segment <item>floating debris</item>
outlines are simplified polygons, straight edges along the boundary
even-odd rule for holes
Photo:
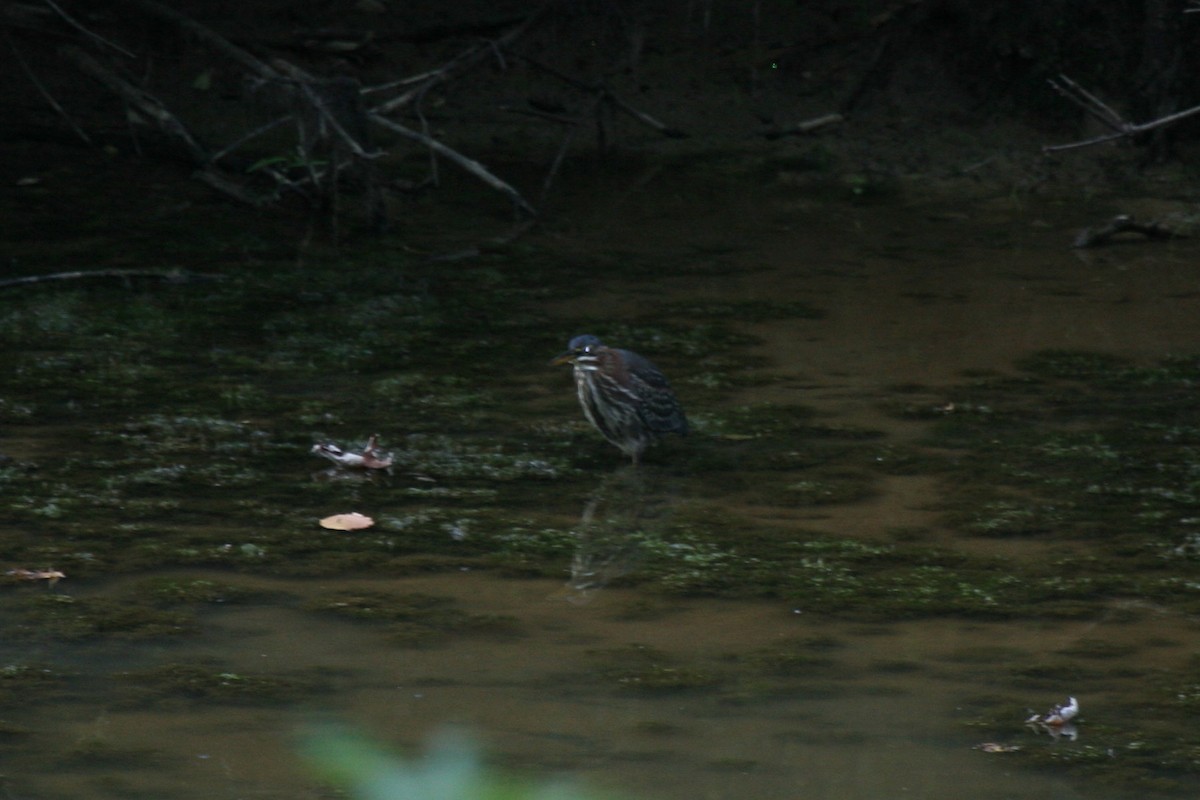
[[[390,468],[393,463],[392,455],[379,449],[377,443],[378,435],[372,435],[361,452],[347,450],[332,442],[316,443],[310,451],[327,459],[344,468],[355,469],[381,470]]]
[[[1079,703],[1075,697],[1068,697],[1067,703],[1053,706],[1045,715],[1034,714],[1026,720],[1026,724],[1033,728],[1043,730],[1055,738],[1062,736],[1072,740],[1076,739],[1079,733],[1073,721],[1078,714],[1080,709]]]
[[[356,512],[334,515],[321,519],[319,523],[321,527],[332,530],[351,531],[365,529],[371,527],[375,524],[372,518]]]
[[[973,749],[979,750],[986,753],[1004,753],[1013,752],[1021,750],[1020,745],[1009,745],[996,742],[985,742],[974,746]]]
[[[1079,711],[1079,705],[1076,697],[1069,697],[1067,703],[1054,706],[1044,715],[1034,715],[1027,720],[1027,722],[1040,724],[1052,727],[1060,727],[1069,722],[1076,717]]]
[[[64,573],[53,569],[41,570],[32,570],[20,568],[7,570],[6,575],[20,580],[31,581],[46,580],[49,587],[55,586],[57,582],[66,577]]]

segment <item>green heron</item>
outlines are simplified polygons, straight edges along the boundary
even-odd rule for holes
[[[570,340],[567,351],[552,360],[552,364],[572,363],[578,397],[587,419],[607,440],[630,456],[636,466],[645,449],[665,433],[688,434],[687,419],[665,375],[649,360],[631,351],[606,346],[598,337],[584,334]]]

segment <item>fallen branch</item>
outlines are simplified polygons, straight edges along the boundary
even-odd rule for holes
[[[1072,246],[1076,248],[1084,248],[1102,246],[1110,243],[1118,234],[1130,232],[1142,235],[1149,239],[1160,240],[1183,237],[1187,235],[1170,228],[1159,222],[1139,223],[1130,215],[1118,215],[1103,226],[1096,228],[1086,228],[1077,236]]]
[[[1049,83],[1057,92],[1080,107],[1089,115],[1111,130],[1111,133],[1071,143],[1043,146],[1042,151],[1046,153],[1085,147],[1133,136],[1173,123],[1200,113],[1200,105],[1145,123],[1136,124],[1127,121],[1095,96],[1064,75],[1060,75],[1058,80],[1051,79]]]

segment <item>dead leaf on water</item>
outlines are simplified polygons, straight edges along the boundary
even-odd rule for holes
[[[319,520],[321,527],[332,530],[352,531],[365,529],[374,525],[374,519],[356,512],[349,513],[333,515]]]

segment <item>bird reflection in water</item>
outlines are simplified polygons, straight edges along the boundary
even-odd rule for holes
[[[644,550],[647,542],[657,540],[670,515],[672,496],[665,485],[665,477],[630,465],[622,468],[607,476],[595,489],[585,505],[575,532],[577,544],[571,563],[571,576],[565,585],[568,601],[581,604],[589,602],[595,592],[636,569],[644,559]]]

